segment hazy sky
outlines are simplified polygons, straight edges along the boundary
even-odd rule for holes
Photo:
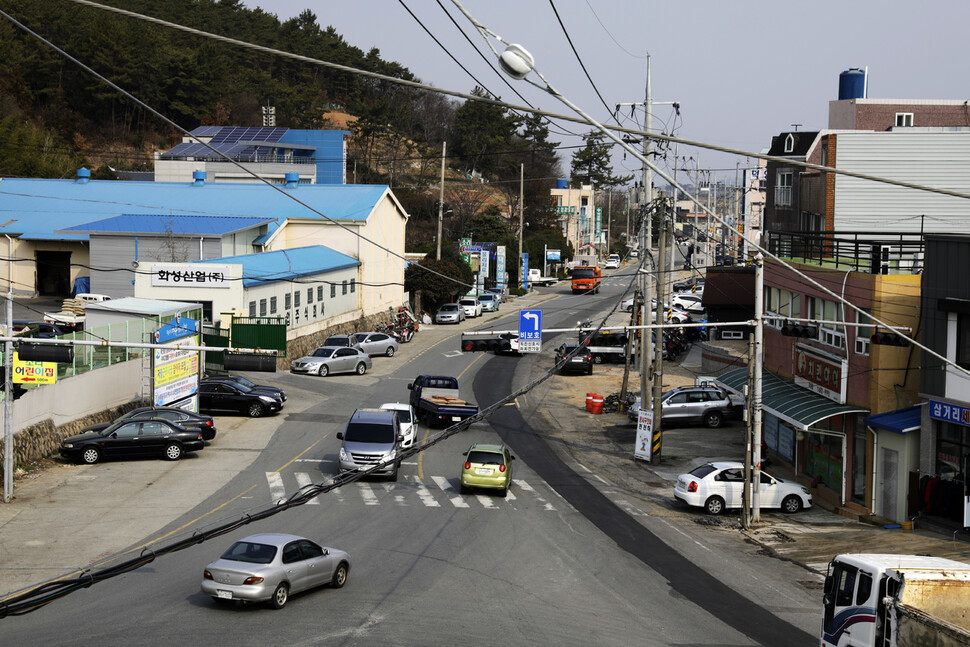
[[[644,101],[647,52],[651,54],[653,101],[678,101],[682,109],[678,120],[669,105],[654,106],[654,129],[686,138],[757,152],[769,146],[771,137],[800,123],[799,131],[826,128],[829,101],[837,98],[839,73],[853,67],[868,67],[870,98],[959,99],[969,98],[970,41],[965,33],[970,21],[970,2],[963,0],[927,0],[918,4],[893,0],[816,0],[810,3],[763,2],[608,0],[554,0],[555,8],[604,102],[600,101],[572,51],[549,0],[466,0],[464,6],[484,25],[507,40],[522,45],[534,55],[537,69],[563,94],[597,119],[606,120],[617,103]],[[334,2],[323,0],[244,0],[248,7],[258,6],[284,20],[310,8],[323,28],[331,24],[349,43],[365,51],[376,46],[384,59],[400,62],[425,83],[468,92],[476,83],[448,57],[405,9],[405,4],[440,42],[489,89],[511,103],[523,103],[473,49],[435,0],[363,0]],[[747,165],[745,158],[681,147],[679,154],[698,160],[701,168],[732,169],[721,177],[733,183],[735,164]],[[562,103],[525,82],[508,80],[532,104],[561,114],[570,112]],[[487,52],[484,42],[449,0],[439,0],[482,52]],[[617,154],[618,173],[639,173],[640,162]],[[625,107],[621,123],[632,126],[643,121],[642,108],[633,120]],[[575,146],[577,139],[554,133],[552,140]],[[567,123],[564,127],[578,133],[589,129]],[[561,153],[566,172],[572,150]],[[674,166],[672,153],[660,165]]]

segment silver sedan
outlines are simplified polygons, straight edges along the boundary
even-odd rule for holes
[[[291,362],[291,372],[323,376],[331,374],[352,372],[362,375],[372,367],[372,361],[369,355],[354,347],[340,347],[324,346],[316,349],[309,355]]]
[[[435,316],[435,323],[441,324],[448,323],[459,323],[465,320],[466,317],[464,309],[457,303],[449,303],[441,306],[438,310]]]
[[[259,534],[250,536],[236,542],[217,560],[204,568],[201,592],[218,600],[253,602],[267,602],[275,609],[281,609],[292,594],[328,584],[335,588],[341,588],[346,582],[350,566],[350,557],[345,551],[324,547],[306,538],[287,534]]]
[[[399,343],[395,338],[385,333],[377,332],[365,332],[352,335],[360,349],[371,356],[384,355],[391,358],[399,348]]]

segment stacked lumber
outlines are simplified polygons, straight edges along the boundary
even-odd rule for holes
[[[442,405],[466,405],[467,402],[455,396],[434,395],[427,399],[429,399],[436,404]]]

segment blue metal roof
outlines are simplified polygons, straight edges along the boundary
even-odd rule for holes
[[[388,189],[385,185],[334,185],[300,184],[292,188],[274,188],[264,184],[234,183],[186,183],[97,180],[89,181],[11,178],[0,179],[0,235],[32,237],[47,236],[52,240],[79,240],[76,233],[54,234],[76,226],[121,215],[174,215],[270,219],[267,232],[272,235],[286,219],[324,219],[287,196],[292,196],[334,220],[365,221]]]
[[[272,219],[248,217],[169,215],[165,214],[125,214],[65,228],[65,232],[150,234],[199,235],[218,236],[227,235],[269,223]]]
[[[195,263],[220,264],[241,264],[243,268],[243,286],[250,287],[280,281],[284,281],[362,265],[359,260],[324,246],[319,245],[298,248],[195,261]]]
[[[865,418],[864,422],[868,426],[900,434],[916,431],[921,429],[922,405],[916,405],[910,407],[886,413],[876,414]]]

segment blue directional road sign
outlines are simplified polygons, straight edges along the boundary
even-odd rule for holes
[[[542,310],[520,310],[518,348],[518,352],[523,353],[537,353],[541,352],[542,333]]]

